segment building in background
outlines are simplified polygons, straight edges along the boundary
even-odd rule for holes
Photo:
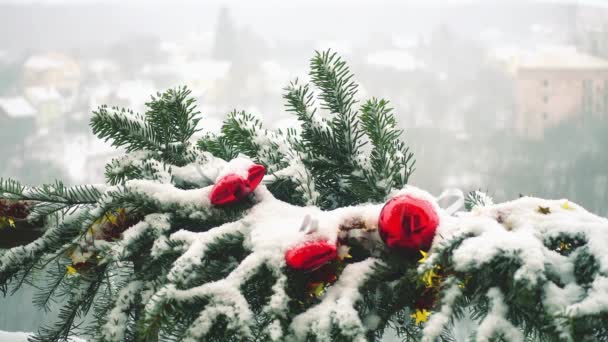
[[[34,87],[55,88],[63,97],[68,98],[75,97],[80,86],[81,76],[81,70],[78,61],[66,55],[52,52],[31,56],[24,62],[23,69],[23,81],[25,87]]]
[[[518,135],[531,139],[542,139],[547,128],[554,126],[566,119],[573,117],[579,117],[581,122],[591,117],[608,118],[608,61],[586,54],[577,51],[571,48],[542,49],[527,56],[517,66],[515,76],[516,100],[516,108],[515,127]]]

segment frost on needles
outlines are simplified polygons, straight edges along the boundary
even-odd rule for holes
[[[472,317],[477,325],[473,340],[606,341],[608,332],[608,221],[567,200],[548,200],[526,197],[498,205],[480,191],[469,194],[465,211],[452,216],[441,209],[431,194],[406,184],[415,165],[387,100],[373,98],[359,103],[356,84],[344,60],[330,51],[315,54],[310,63],[310,84],[295,80],[285,88],[286,109],[299,119],[300,129],[268,130],[251,114],[237,110],[229,114],[219,134],[206,133],[198,142],[191,137],[204,125],[187,88],[172,89],[152,97],[144,114],[103,106],[95,111],[91,123],[94,134],[126,152],[108,163],[105,170],[107,184],[67,187],[60,183],[31,188],[11,179],[0,181],[0,229],[25,229],[42,225],[41,235],[33,242],[0,251],[0,289],[6,296],[25,284],[32,284],[39,289],[35,304],[46,311],[54,301],[61,306],[56,322],[42,327],[31,341],[60,341],[76,334],[95,341],[377,341],[390,329],[405,341],[453,341],[453,327],[462,316]],[[399,199],[424,202],[439,218],[431,247],[418,251],[387,247],[379,233],[379,217],[387,201]]]

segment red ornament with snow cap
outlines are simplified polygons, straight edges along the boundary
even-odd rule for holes
[[[243,178],[243,177],[233,173],[227,175],[221,178],[214,186],[211,191],[210,200],[213,205],[225,205],[235,203],[241,200],[250,194],[261,182],[265,174],[265,168],[263,165],[255,164],[248,168],[247,178]]]
[[[288,250],[285,255],[285,259],[288,266],[293,269],[309,271],[316,269],[337,258],[337,249],[336,245],[324,240],[317,240],[304,243]]]
[[[380,236],[387,246],[391,248],[399,249],[410,252],[416,252],[430,249],[437,228],[439,224],[439,217],[434,207],[429,201],[409,195],[402,195],[389,200],[382,209],[379,218],[378,228]]]

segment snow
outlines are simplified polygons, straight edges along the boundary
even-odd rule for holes
[[[28,337],[32,336],[33,334],[32,333],[20,332],[16,332],[0,331],[0,341],[5,342],[28,342]],[[86,342],[86,340],[79,338],[75,337],[73,337],[68,340],[70,342]]]
[[[227,162],[219,158],[214,157],[211,153],[198,151],[192,144],[188,147],[189,153],[197,154],[196,158],[193,162],[182,167],[172,166],[171,169],[172,180],[174,184],[179,185],[183,183],[191,184],[195,184],[202,187],[215,183],[218,177],[220,170],[225,166]]]
[[[368,274],[372,272],[372,268],[375,263],[380,261],[373,258],[369,258],[363,261],[347,265],[337,282],[333,286],[328,289],[326,294],[321,303],[311,308],[294,318],[290,326],[298,340],[305,340],[309,332],[313,332],[319,341],[332,341],[331,335],[332,323],[337,323],[343,333],[350,334],[349,338],[353,341],[366,341],[364,326],[359,317],[358,312],[354,309],[355,304],[361,297],[358,288],[366,279]]]
[[[604,70],[608,68],[608,60],[607,60],[578,51],[576,47],[567,45],[548,45],[540,46],[532,50],[528,50],[516,45],[502,45],[494,48],[490,54],[491,57],[508,65],[509,69],[513,71],[521,68],[528,69],[565,69],[588,70],[594,70],[599,69]]]
[[[102,328],[102,335],[104,340],[111,341],[121,341],[125,340],[125,329],[129,318],[128,314],[130,306],[133,305],[137,295],[143,289],[143,283],[140,281],[134,281],[130,283],[118,293],[117,298],[116,305],[113,307],[108,316],[107,323]]]
[[[457,284],[452,282],[442,294],[440,310],[432,314],[424,327],[422,342],[431,342],[436,341],[450,321],[453,311],[453,306],[455,302],[461,294],[461,290]]]
[[[62,101],[63,98],[56,88],[52,87],[29,87],[24,90],[26,95],[32,102],[37,103],[42,103],[52,101]]]
[[[43,71],[51,69],[59,69],[64,66],[64,62],[57,56],[51,54],[47,55],[38,55],[28,58],[24,64],[24,68],[39,71]]]
[[[488,205],[478,206],[468,213],[461,212],[455,217],[443,216],[431,251],[445,247],[463,235],[472,235],[455,248],[452,253],[453,267],[458,271],[469,273],[475,272],[497,258],[505,256],[517,260],[520,267],[514,272],[514,280],[525,286],[542,289],[542,306],[555,317],[553,324],[564,336],[568,336],[568,318],[596,314],[608,311],[608,279],[605,275],[608,269],[608,253],[605,248],[608,238],[608,220],[591,214],[581,207],[564,199],[551,200],[529,197],[523,197],[516,200],[495,205],[488,201]],[[477,340],[486,341],[495,333],[499,332],[514,340],[521,340],[520,332],[506,320],[507,306],[497,288],[487,293],[492,305],[491,313],[480,322]],[[586,248],[598,263],[599,271],[589,285],[578,284],[574,274],[576,257]],[[581,238],[586,242],[584,247],[575,248],[564,256],[546,246],[548,241],[564,236]],[[439,326],[445,326],[451,309],[449,303],[443,305],[439,313],[434,313],[425,329],[425,337],[429,341],[440,332]],[[434,265],[437,254],[432,253],[418,271],[423,272]],[[556,284],[547,278],[548,273],[559,275],[560,283]],[[451,289],[443,297],[449,297]]]
[[[337,325],[352,341],[365,341],[367,330],[377,328],[379,318],[373,314],[361,318],[354,305],[362,298],[359,288],[382,260],[372,257],[347,265],[336,282],[320,298],[320,302],[294,317],[287,331],[280,323],[285,314],[290,299],[286,293],[285,252],[314,239],[334,243],[340,238],[356,238],[369,248],[380,241],[377,232],[377,220],[383,204],[366,204],[324,211],[315,206],[294,206],[274,198],[263,184],[253,192],[254,205],[239,219],[204,231],[192,231],[169,226],[174,217],[206,218],[225,214],[225,210],[211,206],[209,199],[213,182],[232,172],[245,178],[253,162],[243,156],[227,162],[205,154],[190,165],[174,168],[159,180],[129,180],[122,192],[159,207],[162,213],[151,214],[125,231],[121,240],[113,242],[99,241],[98,248],[107,251],[108,258],[118,261],[129,256],[132,245],[145,235],[155,238],[150,257],[157,259],[168,253],[180,254],[163,276],[165,283],[151,286],[135,281],[121,291],[104,327],[105,337],[119,341],[125,332],[126,309],[140,293],[147,317],[153,317],[161,311],[167,302],[191,302],[201,298],[210,300],[187,331],[186,341],[201,340],[219,316],[226,318],[228,326],[237,330],[245,337],[250,336],[253,313],[240,288],[262,267],[269,269],[276,278],[269,301],[262,309],[270,318],[269,334],[272,340],[302,340],[312,333],[320,341],[330,341],[332,326]],[[434,195],[412,186],[391,192],[390,197],[409,195],[427,200],[439,215],[439,227],[428,258],[419,268],[419,273],[435,267],[438,251],[465,235],[470,236],[454,248],[451,260],[453,269],[463,272],[476,272],[498,257],[506,256],[519,261],[514,280],[525,286],[541,289],[543,307],[557,318],[553,323],[567,337],[567,319],[608,311],[608,253],[605,247],[608,240],[608,220],[595,216],[576,204],[567,201],[525,197],[509,202],[494,205],[488,197],[470,212],[452,214],[453,208],[441,209]],[[197,270],[204,264],[210,246],[224,238],[241,234],[244,238],[243,246],[249,253],[225,278],[202,284]],[[489,313],[478,322],[477,340],[486,341],[499,333],[512,340],[521,340],[521,332],[505,318],[510,306],[498,288],[492,288],[485,294],[490,303]],[[595,257],[600,270],[588,285],[576,284],[575,260],[582,250],[576,249],[566,256],[546,247],[547,241],[561,236],[584,236],[586,250]],[[452,321],[455,304],[462,294],[461,283],[453,276],[447,276],[438,309],[430,317],[423,329],[424,341],[434,341]],[[0,257],[0,273],[8,266],[7,260],[22,261],[43,248],[46,242],[42,239],[29,245],[8,251]],[[285,155],[291,163],[286,169],[278,170],[273,177],[303,174],[301,187],[312,184],[298,154]],[[285,138],[258,130],[256,141],[262,146],[283,151]],[[116,171],[147,159],[144,153],[121,159],[115,166]],[[110,198],[106,196],[89,214],[100,216]],[[186,190],[178,188],[170,182],[198,184],[200,188]],[[343,229],[353,222],[362,223],[365,229]],[[548,272],[559,275],[561,284],[551,283]],[[104,189],[108,195],[122,188],[117,186]],[[82,253],[73,257],[85,259],[91,256]],[[88,229],[92,222],[83,222],[83,228]]]
[[[248,179],[248,169],[255,164],[245,156],[239,155],[238,157],[231,160],[221,169],[216,177],[216,181],[222,178],[227,175],[232,174],[236,174],[244,179]]]
[[[492,288],[488,291],[487,296],[490,300],[491,310],[482,321],[478,328],[477,332],[476,341],[483,342],[490,341],[490,339],[497,336],[501,336],[508,341],[523,341],[524,339],[523,333],[512,325],[505,317],[508,311],[508,307],[504,303],[504,297],[498,288]]]
[[[265,265],[276,274],[278,279],[272,288],[273,292],[269,303],[263,310],[273,315],[282,315],[289,300],[285,292],[286,278],[281,272],[285,264],[284,255],[287,250],[310,239],[324,239],[331,242],[336,241],[339,227],[346,219],[358,218],[367,222],[375,222],[381,205],[342,208],[332,212],[325,212],[315,207],[296,207],[274,199],[265,187],[261,186],[254,192],[257,203],[241,220],[224,224],[205,232],[177,231],[167,239],[157,240],[153,248],[153,258],[170,251],[171,246],[176,246],[182,254],[174,263],[167,276],[170,283],[154,295],[148,310],[154,311],[168,297],[182,302],[201,297],[210,298],[214,303],[203,311],[189,332],[189,338],[196,340],[210,328],[210,323],[220,314],[226,315],[235,327],[244,328],[251,315],[250,309],[240,291],[240,286],[255,273],[258,268]],[[352,305],[359,299],[358,285],[365,280],[365,276],[377,260],[368,259],[362,262],[347,266],[339,280],[327,293],[322,305],[313,307],[294,320],[293,330],[302,332],[305,326],[314,325],[319,338],[330,335],[330,317],[335,317],[344,330],[352,333],[353,340],[364,340],[364,326]],[[176,286],[182,288],[197,278],[195,268],[203,262],[208,245],[229,234],[243,234],[246,238],[244,244],[252,252],[224,279],[185,290],[178,290]],[[181,191],[181,195],[170,195],[169,188],[156,188],[165,185],[148,184],[144,187],[146,193],[169,204],[172,200],[187,206],[196,197],[184,196],[185,192],[198,190]],[[321,223],[316,231],[309,234],[299,230],[306,217]],[[275,322],[271,336],[280,341],[284,333]],[[326,317],[328,321],[313,323],[319,316]],[[366,324],[373,324],[372,317]]]
[[[172,234],[169,239],[173,242],[179,242],[184,252],[173,264],[173,266],[166,277],[170,282],[180,284],[187,284],[191,278],[196,278],[196,274],[192,273],[203,261],[208,245],[218,239],[231,234],[236,234],[240,232],[241,224],[233,222],[215,228],[208,232],[192,232],[184,230],[180,230]],[[166,249],[163,241],[154,246],[152,257],[159,257]]]
[[[171,228],[170,223],[170,215],[166,214],[150,214],[145,217],[144,220],[132,226],[122,234],[122,239],[111,247],[110,255],[111,255],[118,259],[125,259],[131,255],[130,250],[131,245],[140,239],[146,234],[152,235],[154,238],[158,238],[163,233],[167,231]]]
[[[16,97],[8,97],[0,98],[0,114],[3,113],[10,117],[14,118],[27,117],[34,117],[37,113],[36,109],[22,96],[18,96]]]
[[[162,208],[169,210],[174,209],[176,214],[190,214],[195,215],[202,220],[207,216],[206,213],[210,212],[211,204],[209,198],[211,191],[211,186],[200,189],[183,190],[175,188],[173,185],[160,183],[149,180],[131,180],[126,182],[126,187],[131,193],[142,195],[149,200],[153,201]]]

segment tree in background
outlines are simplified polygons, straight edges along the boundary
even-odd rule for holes
[[[581,116],[575,116],[571,119],[563,121],[556,126],[546,130],[543,141],[537,141],[513,136],[514,143],[497,145],[498,149],[497,154],[511,157],[500,159],[491,166],[490,174],[505,180],[506,184],[511,184],[510,189],[500,189],[504,196],[516,196],[520,194],[533,194],[539,196],[545,196],[552,193],[562,193],[570,198],[586,205],[590,211],[602,214],[608,214],[605,204],[607,199],[605,190],[608,185],[608,178],[605,171],[608,167],[608,158],[605,153],[601,152],[608,143],[608,139],[605,133],[608,129],[608,120],[597,115],[581,121]]]
[[[230,10],[226,7],[222,7],[219,13],[215,33],[215,41],[212,58],[224,60],[230,60],[238,55],[238,31],[230,15]]]
[[[605,247],[608,237],[607,221],[566,200],[554,201],[528,197],[497,205],[481,191],[467,196],[466,211],[453,216],[455,205],[442,210],[433,196],[407,184],[414,167],[413,156],[402,139],[388,101],[375,98],[357,103],[357,86],[345,62],[332,52],[316,53],[310,64],[311,84],[294,81],[285,88],[286,107],[300,121],[300,130],[268,130],[250,113],[233,111],[218,134],[191,141],[201,118],[186,88],[171,89],[152,98],[144,115],[102,105],[94,114],[91,125],[95,134],[127,152],[106,166],[107,184],[67,187],[60,183],[30,188],[10,179],[0,182],[0,221],[5,229],[21,229],[42,219],[44,234],[32,242],[0,252],[0,288],[5,293],[29,282],[41,286],[35,302],[43,309],[56,299],[63,304],[56,323],[41,328],[32,341],[63,341],[75,331],[101,341],[354,341],[377,340],[390,328],[405,340],[451,340],[454,321],[469,314],[479,325],[474,337],[477,341],[536,339],[562,341],[606,340],[608,336],[608,257]],[[81,322],[88,313],[96,319]]]

